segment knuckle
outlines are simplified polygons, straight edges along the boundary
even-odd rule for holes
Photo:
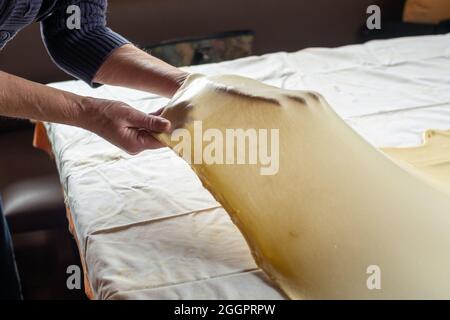
[[[153,130],[155,128],[156,124],[156,120],[154,116],[148,116],[147,119],[148,128],[151,130]]]
[[[129,146],[125,148],[125,151],[131,155],[136,155],[140,152],[140,148],[139,148],[136,146]]]

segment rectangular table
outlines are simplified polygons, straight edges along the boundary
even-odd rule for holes
[[[167,148],[146,151],[136,156],[130,156],[95,135],[81,129],[64,125],[45,123],[45,130],[39,129],[37,145],[45,144],[45,131],[48,138],[46,149],[51,149],[58,167],[73,230],[78,242],[88,284],[90,297],[97,299],[281,299],[285,298],[256,265],[243,238],[223,209],[203,187],[188,165]],[[207,74],[236,74],[251,77],[269,84],[289,89],[312,90],[320,92],[343,119],[366,139],[376,147],[420,145],[425,129],[450,129],[450,34],[446,35],[415,37],[376,41],[332,49],[312,48],[292,53],[281,52],[220,63],[186,68],[191,71]],[[121,100],[147,113],[166,105],[167,100],[148,93],[108,86],[92,89],[79,80],[50,84],[51,86],[83,95]]]

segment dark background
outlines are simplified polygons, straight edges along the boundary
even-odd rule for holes
[[[321,46],[332,47],[362,42],[361,29],[365,24],[367,17],[366,8],[373,3],[381,7],[382,20],[393,21],[401,21],[404,0],[223,0],[109,0],[108,25],[114,30],[140,46],[154,45],[162,41],[183,37],[204,36],[225,31],[250,29],[255,32],[254,54],[261,54],[279,51],[293,51],[312,46]],[[43,83],[66,80],[71,78],[54,66],[47,54],[40,38],[39,25],[35,24],[20,32],[0,53],[0,70]]]

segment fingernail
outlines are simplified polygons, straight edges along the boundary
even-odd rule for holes
[[[170,121],[164,118],[159,118],[160,127],[161,131],[166,132],[170,130],[171,125]]]
[[[169,131],[171,127],[171,125],[170,121],[166,120],[164,121],[165,123],[165,131]]]

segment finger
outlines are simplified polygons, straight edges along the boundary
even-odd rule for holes
[[[130,121],[131,127],[144,130],[156,132],[169,132],[171,125],[170,121],[162,117],[144,113],[140,113],[138,117]]]
[[[171,125],[170,121],[160,116],[149,115],[146,117],[148,117],[146,129],[147,129],[154,132],[169,132]]]
[[[141,129],[138,133],[138,139],[141,146],[143,150],[148,149],[156,149],[165,147],[165,145],[163,144],[153,136],[150,132],[142,130]]]
[[[161,107],[161,108],[153,112],[149,113],[151,115],[160,116],[163,111],[165,108],[166,107]]]

